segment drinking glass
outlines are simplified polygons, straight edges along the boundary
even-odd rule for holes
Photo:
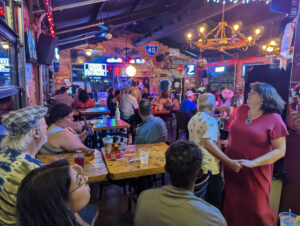
[[[146,148],[142,148],[138,151],[140,151],[140,158],[141,164],[148,164],[149,160],[150,149]]]
[[[84,166],[84,161],[85,153],[83,152],[76,152],[73,154],[74,162],[79,165],[83,168]]]

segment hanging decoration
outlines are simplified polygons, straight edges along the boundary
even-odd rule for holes
[[[270,0],[207,0],[208,4],[210,2],[216,3],[220,3],[224,4],[228,3],[232,3],[236,4],[242,2],[244,4],[246,4],[256,2],[266,2],[264,3],[268,4],[272,1]]]
[[[188,33],[186,36],[187,41],[190,45],[191,48],[195,47],[195,46],[199,48],[202,53],[205,50],[216,50],[221,52],[225,52],[226,50],[237,49],[241,49],[245,52],[249,46],[254,46],[257,40],[261,38],[261,28],[256,28],[253,36],[246,36],[240,32],[240,25],[236,24],[234,26],[230,26],[224,19],[225,8],[223,4],[222,19],[215,28],[207,32],[205,26],[201,26],[199,30],[198,37],[194,39],[192,33]]]
[[[53,16],[53,9],[51,4],[51,0],[45,0],[46,14],[46,15],[49,25],[50,34],[52,37],[56,37],[55,34],[55,26]]]
[[[280,54],[280,50],[279,43],[274,40],[273,40],[268,43],[262,46],[262,51],[267,55],[278,55]]]

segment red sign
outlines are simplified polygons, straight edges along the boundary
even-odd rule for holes
[[[119,66],[115,66],[114,69],[114,76],[120,76],[121,74],[121,68]]]

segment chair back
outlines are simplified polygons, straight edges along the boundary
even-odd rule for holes
[[[208,173],[206,177],[205,178],[201,178],[200,181],[196,181],[194,188],[194,194],[198,197],[205,200],[206,195],[207,191],[207,189],[210,177],[212,173],[211,171],[208,171]]]

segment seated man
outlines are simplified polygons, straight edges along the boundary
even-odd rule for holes
[[[194,101],[195,97],[194,98],[194,93],[190,90],[189,89],[186,93],[186,99],[181,102],[179,112],[186,113],[196,113],[197,110],[196,105],[193,101]]]
[[[32,170],[44,164],[35,158],[36,155],[41,146],[47,142],[47,126],[45,122],[44,116],[47,112],[47,108],[42,106],[35,106],[33,107],[27,107],[16,111],[12,111],[3,117],[3,125],[9,134],[5,137],[0,146],[0,225],[17,225],[16,206],[16,197],[19,185],[24,177]]]
[[[159,117],[155,117],[151,114],[152,108],[150,101],[146,99],[142,99],[139,104],[139,111],[138,109],[139,114],[142,119],[143,122],[142,122],[137,130],[135,140],[135,144],[157,143],[162,142],[166,142],[167,138],[167,130],[165,122],[160,118]]]
[[[128,93],[123,96],[120,102],[120,106],[119,106],[121,114],[121,118],[126,121],[130,120],[130,118],[134,116],[135,112],[135,111],[138,107],[137,97],[138,93],[137,89],[135,87],[131,87],[128,92]]]
[[[193,193],[195,182],[202,174],[201,168],[202,160],[202,153],[198,146],[191,142],[187,141],[177,141],[170,146],[166,152],[166,163],[165,167],[166,171],[170,175],[171,185],[156,189],[151,189],[143,192],[139,197],[136,210],[135,221],[135,226],[145,226],[168,225],[172,226],[181,225],[189,226],[192,225],[211,225],[222,226],[227,225],[225,220],[220,211],[200,198],[196,197]]]
[[[55,104],[62,103],[63,103],[71,107],[72,107],[74,103],[74,99],[70,96],[67,94],[67,90],[69,90],[65,87],[61,87],[60,92],[57,96],[56,94],[53,99],[54,99],[55,103]]]

